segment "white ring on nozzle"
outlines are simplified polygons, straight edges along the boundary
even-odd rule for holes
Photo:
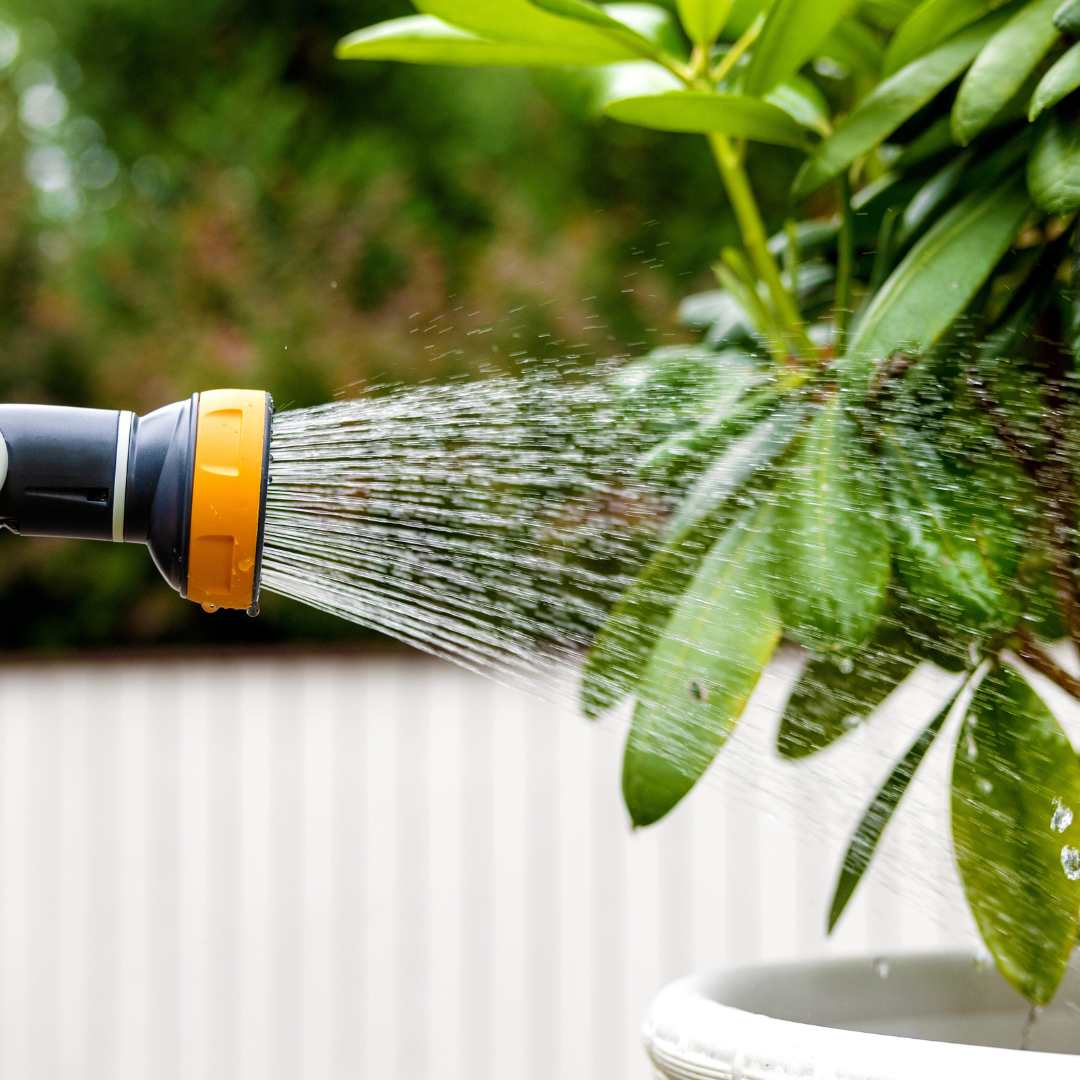
[[[128,462],[134,414],[129,411],[121,411],[118,415],[117,440],[113,491],[112,526],[112,541],[117,542],[124,542],[124,531]]]

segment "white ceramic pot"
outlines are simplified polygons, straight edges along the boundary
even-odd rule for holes
[[[1032,1029],[1029,1052],[1019,1050],[1029,1008],[989,965],[977,963],[970,954],[936,954],[879,960],[829,961],[758,967],[681,980],[662,991],[654,1001],[645,1027],[646,1048],[660,1075],[675,1080],[977,1080],[1080,1080],[1080,972],[1072,970],[1054,1003],[1044,1011]]]

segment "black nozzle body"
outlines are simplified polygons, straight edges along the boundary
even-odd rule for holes
[[[145,543],[163,576],[181,595],[185,592],[198,395],[139,417],[127,412],[38,405],[0,405],[0,525],[20,535],[96,539]]]

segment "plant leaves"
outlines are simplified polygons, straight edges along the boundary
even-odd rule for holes
[[[626,42],[614,39],[608,32],[597,27],[553,15],[536,7],[527,0],[416,0],[416,6],[420,11],[474,34],[496,41],[545,46],[552,50],[562,50],[564,66],[601,64],[640,59],[640,51]],[[611,12],[617,16],[632,8],[640,8],[646,5],[612,5]],[[672,21],[665,11],[658,9],[664,21]],[[643,32],[640,25],[634,24],[639,33]]]
[[[1063,0],[1054,15],[1054,23],[1061,31],[1075,37],[1080,37],[1080,0]]]
[[[859,21],[849,18],[841,21],[836,25],[818,51],[819,55],[830,60],[846,69],[849,73],[876,80],[880,71],[884,53],[877,36]]]
[[[433,16],[417,15],[391,20],[360,29],[339,41],[334,54],[340,59],[385,60],[413,63],[470,66],[502,66],[557,67],[607,61],[596,58],[600,54],[569,48],[564,45],[487,39],[450,25]]]
[[[1022,182],[1017,179],[974,192],[951,209],[924,234],[882,286],[863,313],[853,333],[844,365],[845,378],[861,382],[868,377],[876,362],[900,349],[922,352],[938,340],[965,308],[1010,246],[1030,208]]]
[[[659,58],[663,52],[656,42],[655,36],[651,39],[638,32],[635,27],[615,16],[609,9],[587,0],[527,0],[535,7],[559,17],[596,27],[615,41],[624,43],[642,58]],[[658,19],[666,21],[666,13],[657,8]],[[636,5],[643,8],[647,5]]]
[[[986,127],[1020,90],[1024,83],[1057,41],[1059,34],[1052,21],[1053,10],[1060,0],[1033,0],[1018,11],[986,44],[963,79],[952,112],[952,131],[957,142],[965,146]]]
[[[816,413],[787,463],[779,481],[775,528],[777,599],[787,631],[794,639],[812,649],[849,651],[864,643],[875,629],[884,608],[890,573],[890,545],[876,472],[865,459],[852,420],[847,416],[837,395]]]
[[[829,136],[831,129],[831,120],[828,102],[817,86],[802,76],[796,75],[787,81],[772,88],[765,97],[765,101],[780,108],[802,126],[823,137]]]
[[[666,815],[698,781],[728,737],[781,638],[781,623],[770,593],[767,571],[768,507],[763,507],[736,521],[710,552],[671,616],[645,670],[622,764],[624,799],[635,827],[652,824]]]
[[[860,726],[917,665],[919,660],[902,629],[893,620],[884,620],[869,645],[845,657],[811,657],[803,669],[784,710],[777,738],[777,750],[782,757],[795,760],[817,753]]]
[[[1042,700],[1015,670],[1002,666],[988,675],[973,697],[967,722],[960,733],[953,766],[951,808],[954,851],[967,899],[982,937],[1004,978],[1035,1006],[1050,1002],[1064,974],[1080,927],[1080,883],[1068,879],[1062,864],[1063,846],[1077,844],[1078,827],[1059,833],[1050,825],[1056,806],[1080,807],[1080,761],[1060,726]]]
[[[855,5],[855,0],[814,0],[813,4],[801,0],[774,0],[750,58],[745,74],[744,88],[747,94],[761,96],[793,75],[814,56],[839,21],[850,14]]]
[[[886,52],[884,74],[891,75],[942,42],[1003,5],[1010,0],[924,0],[898,28]]]
[[[963,687],[954,692],[896,765],[867,808],[855,830],[844,857],[830,907],[827,923],[827,933],[831,934],[838,923],[872,861],[882,836],[893,816],[919,767],[949,715]]]
[[[1027,180],[1032,197],[1041,209],[1051,214],[1068,214],[1080,207],[1080,109],[1056,110],[1045,119],[1045,125],[1028,161]]]
[[[892,427],[883,431],[884,460],[890,495],[897,567],[911,596],[922,603],[936,621],[961,632],[1008,625],[1017,613],[1009,589],[1020,557],[1021,535],[1013,517],[1010,495],[1016,497],[1016,478],[1003,462],[995,462],[995,475],[1001,472],[1000,485],[993,488],[981,487],[976,477],[951,472],[930,443],[909,427]]]
[[[988,17],[925,55],[921,56],[880,84],[849,114],[837,125],[833,134],[821,144],[796,178],[793,191],[794,198],[802,198],[838,175],[859,157],[873,149],[930,101],[945,87],[962,73],[1003,23],[1001,15]]]
[[[1047,71],[1038,84],[1034,92],[1029,109],[1029,120],[1033,121],[1045,110],[1055,105],[1080,87],[1080,42],[1077,42]]]
[[[678,0],[677,7],[682,24],[688,36],[695,44],[708,47],[718,38],[732,13],[733,0]]]
[[[668,527],[663,545],[615,605],[594,640],[585,663],[580,695],[583,710],[587,718],[596,718],[635,690],[662,629],[705,557],[739,509],[739,494],[752,499],[752,482],[762,469],[788,446],[799,419],[798,406],[792,406],[763,421],[736,442],[724,453],[682,503]]]
[[[779,107],[751,97],[702,91],[682,91],[628,98],[609,103],[604,111],[616,120],[657,130],[674,132],[717,133],[771,144],[806,149],[806,136],[801,126]]]

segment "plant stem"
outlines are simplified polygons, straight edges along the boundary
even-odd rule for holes
[[[780,323],[784,328],[789,340],[787,344],[796,354],[807,357],[813,355],[813,346],[805,332],[799,312],[791,295],[784,287],[778,266],[768,248],[767,233],[745,171],[729,139],[724,135],[710,134],[709,141],[737,220],[745,247],[757,274],[765,284]]]
[[[1025,629],[1019,632],[1019,641],[1016,649],[1017,655],[1036,671],[1044,676],[1075,698],[1080,700],[1080,679],[1072,675],[1063,668],[1032,639]]]
[[[836,350],[842,356],[846,350],[846,341],[852,305],[852,286],[854,255],[854,226],[851,207],[851,187],[846,171],[840,179],[841,195],[841,225],[838,241],[838,260],[835,299]]]
[[[759,15],[735,42],[711,73],[711,79],[714,84],[721,82],[731,71],[739,60],[756,40],[760,34],[765,22],[764,15]]]

